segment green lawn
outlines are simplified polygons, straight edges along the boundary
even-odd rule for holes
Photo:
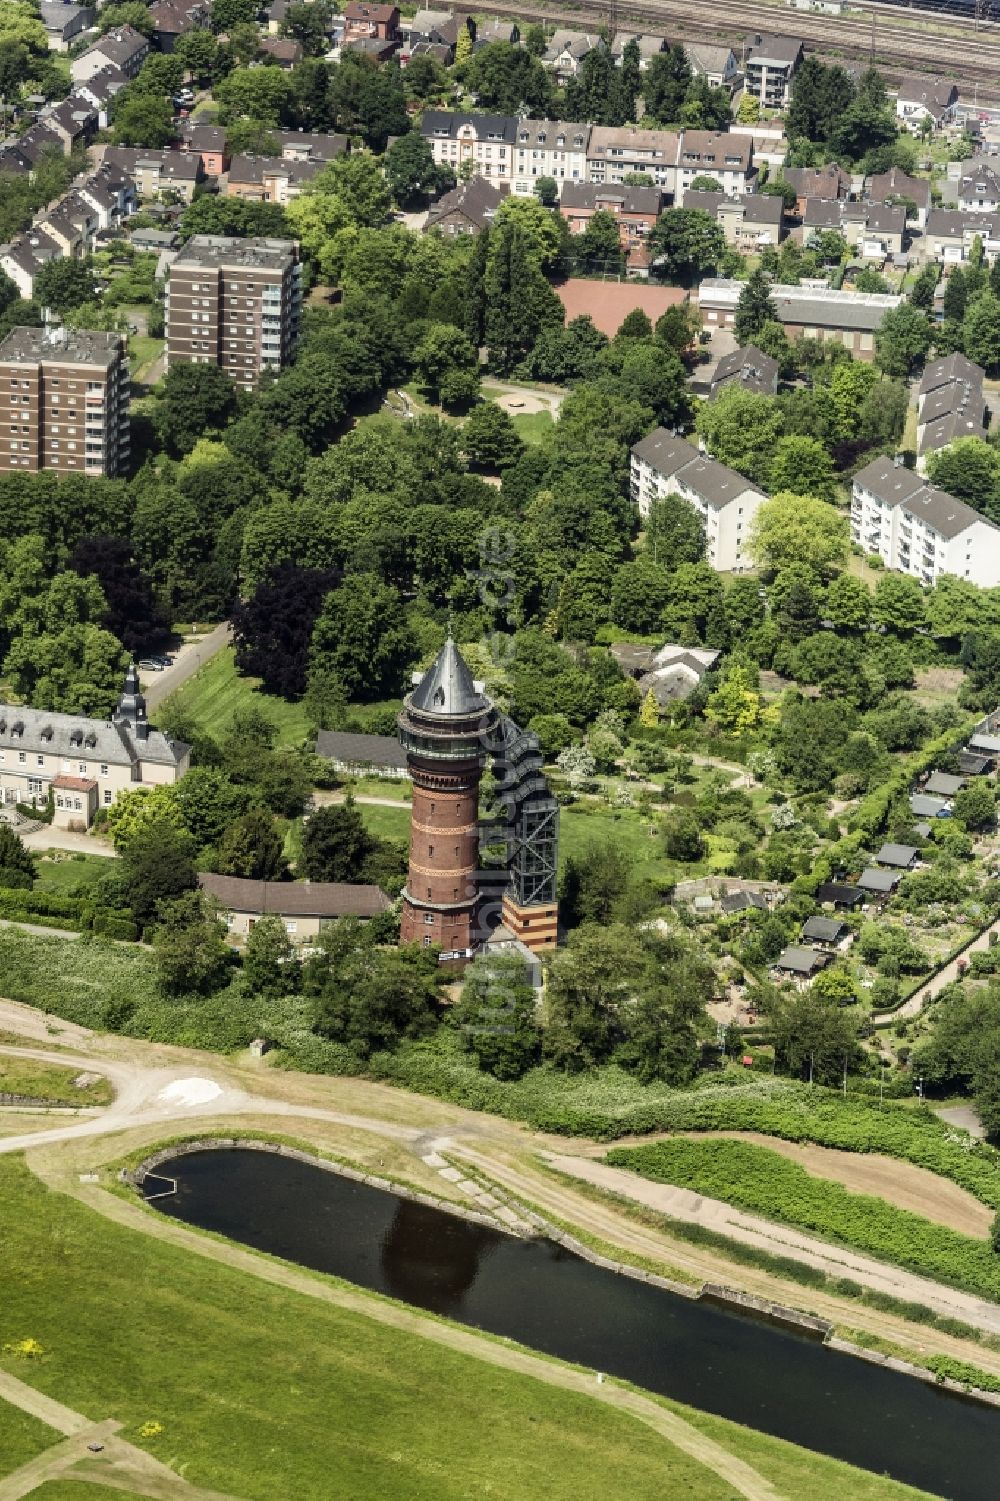
[[[539,444],[552,427],[553,421],[551,413],[547,411],[532,413],[511,413],[515,427],[522,441],[527,444]]]
[[[61,1437],[49,1427],[10,1404],[0,1400],[0,1478],[31,1460]]]
[[[293,746],[304,742],[309,730],[308,717],[301,704],[288,702],[260,691],[259,680],[239,675],[236,671],[233,648],[226,647],[209,660],[196,674],[172,694],[168,702],[172,709],[176,709],[201,732],[217,736],[223,732],[236,711],[255,706],[265,713],[277,726],[279,745]]]
[[[0,1054],[0,1092],[84,1106],[108,1104],[112,1097],[111,1087],[103,1078],[83,1087],[76,1086],[73,1081],[81,1072],[77,1067],[66,1067]]]
[[[149,1501],[149,1498],[138,1493],[104,1486],[82,1481],[60,1480],[49,1482],[30,1493],[31,1501]]]
[[[66,895],[85,895],[97,880],[112,868],[108,856],[76,854],[68,856],[60,852],[54,852],[51,856],[44,854],[38,862],[35,889]]]
[[[112,1416],[125,1424],[123,1435],[182,1472],[188,1481],[255,1501],[294,1496],[297,1501],[329,1501],[333,1475],[337,1493],[357,1501],[392,1496],[414,1501],[463,1501],[489,1495],[532,1501],[732,1501],[733,1489],[633,1419],[580,1395],[565,1392],[249,1276],[104,1220],[74,1201],[44,1188],[17,1159],[0,1161],[0,1197],[5,1207],[5,1233],[0,1245],[0,1344],[31,1335],[48,1353],[31,1364],[0,1357],[18,1376],[94,1419]],[[755,1466],[790,1501],[814,1501],[815,1496],[851,1496],[854,1501],[917,1501],[922,1493],[670,1402],[663,1403]],[[19,1444],[2,1414],[0,1452],[9,1470],[56,1439],[50,1430],[26,1428]],[[105,1488],[59,1480],[35,1492],[41,1501],[101,1501]],[[162,1424],[162,1436],[142,1441],[137,1430],[149,1420]],[[79,1297],[81,1285],[101,1290],[99,1297]],[[136,1288],[143,1288],[141,1315],[137,1317]]]
[[[128,340],[128,353],[130,368],[133,378],[141,379],[141,375],[163,352],[166,343],[163,339],[144,334],[130,334]]]
[[[125,1423],[124,1436],[181,1469],[188,1481],[257,1501],[294,1496],[297,1501],[329,1501],[334,1475],[337,1493],[355,1501],[392,1496],[434,1501],[494,1495],[562,1501],[629,1497],[629,1501],[662,1501],[664,1494],[699,1501],[729,1501],[731,1488],[626,1415],[293,1292],[289,1292],[101,1219],[82,1206],[41,1186],[20,1162],[5,1158],[0,1166],[5,1232],[0,1248],[0,1343],[31,1335],[49,1352],[40,1362],[10,1362],[17,1375],[95,1419],[112,1416]],[[150,1420],[162,1424],[162,1437],[140,1440],[138,1429]],[[99,1290],[99,1296],[80,1297],[81,1286]]]
[[[410,808],[408,804],[402,804],[397,808],[364,804],[358,804],[366,828],[377,837],[408,842],[410,825]]]

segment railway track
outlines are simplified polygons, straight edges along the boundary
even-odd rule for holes
[[[699,17],[686,0],[613,0],[618,26],[672,32],[675,38],[729,43],[739,53],[745,35],[756,30],[787,32],[802,37],[807,50],[831,58],[868,61],[873,51],[873,26],[871,18],[874,9],[874,61],[891,80],[905,72],[920,71],[953,78],[967,95],[970,84],[979,84],[982,101],[1000,100],[1000,24],[986,21],[977,32],[971,19],[947,16],[948,25],[966,31],[964,36],[950,36],[935,31],[922,35],[916,28],[899,25],[897,6],[867,5],[865,19],[778,10],[775,6],[726,3],[724,20]],[[517,4],[517,0],[482,0],[478,8],[483,12],[528,21],[542,21],[564,26],[576,23],[598,26],[608,22],[608,8],[587,1],[560,7]],[[917,15],[933,20],[939,15],[916,11]]]

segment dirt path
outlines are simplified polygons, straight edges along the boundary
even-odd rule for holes
[[[96,1423],[42,1393],[8,1373],[0,1370],[0,1399],[19,1408],[64,1435],[63,1442],[57,1442],[30,1461],[0,1480],[0,1501],[20,1501],[51,1479],[92,1481],[142,1494],[156,1501],[238,1501],[234,1497],[193,1486],[167,1466],[120,1437],[121,1424],[110,1418]],[[88,1449],[91,1443],[100,1447],[95,1452]]]
[[[988,947],[991,933],[998,925],[993,919],[987,927],[963,952],[925,982],[900,1006],[885,1017],[874,1017],[874,1026],[879,1027],[893,1027],[900,1021],[916,1016],[928,1002],[959,977],[959,963],[967,961],[971,954],[982,951]]]
[[[836,1277],[847,1277],[867,1287],[929,1307],[943,1316],[955,1317],[994,1334],[1000,1334],[1000,1306],[849,1249],[825,1242],[791,1227],[760,1218],[694,1192],[667,1184],[655,1183],[600,1162],[572,1156],[547,1154],[547,1161],[557,1171],[626,1198],[646,1208],[683,1222],[703,1225],[736,1240],[772,1254],[786,1256]],[[463,1157],[473,1156],[459,1143],[454,1149]]]
[[[896,1206],[967,1235],[986,1238],[994,1218],[993,1211],[959,1186],[929,1171],[901,1161],[871,1154],[848,1152],[816,1145],[791,1142],[754,1132],[719,1131],[700,1133],[677,1133],[695,1139],[711,1137],[741,1140],[765,1147],[801,1165],[812,1176],[834,1180],[855,1192],[875,1195]]]
[[[472,1331],[440,1323],[427,1316],[359,1292],[321,1282],[286,1263],[267,1260],[236,1245],[212,1240],[137,1204],[131,1204],[91,1185],[72,1183],[61,1173],[51,1174],[31,1158],[28,1164],[53,1188],[69,1194],[112,1221],[279,1286],[324,1301],[409,1334],[413,1334],[488,1363],[588,1397],[625,1411],[669,1441],[680,1451],[720,1476],[746,1501],[783,1501],[780,1495],[765,1477],[652,1399],[617,1385],[611,1380],[597,1381],[596,1373],[567,1367],[513,1346],[492,1341]],[[176,1501],[222,1501],[189,1488],[176,1494]],[[8,1500],[0,1489],[0,1501]]]

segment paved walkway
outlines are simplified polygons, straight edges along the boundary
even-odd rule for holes
[[[94,835],[43,825],[40,829],[25,835],[21,835],[22,841],[27,848],[38,853],[51,849],[114,858],[115,852],[109,843]]]
[[[166,698],[196,674],[198,670],[232,640],[232,628],[230,622],[224,621],[203,638],[185,643],[177,652],[173,666],[160,673],[144,677],[144,692],[150,713],[164,702]]]
[[[914,1017],[945,988],[959,978],[959,965],[973,954],[988,949],[990,935],[998,926],[996,919],[992,919],[987,928],[958,956],[924,983],[899,1007],[886,1017],[874,1018],[875,1027],[887,1027],[895,1025],[898,1021]]]

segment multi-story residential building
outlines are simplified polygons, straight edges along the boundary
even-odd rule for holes
[[[139,196],[144,199],[156,198],[164,191],[169,191],[184,202],[191,202],[197,185],[203,178],[200,154],[173,150],[107,146],[104,150],[103,161],[114,167],[128,172],[135,183]]]
[[[719,571],[741,571],[753,564],[747,549],[750,523],[766,497],[743,476],[699,452],[691,444],[659,427],[631,449],[631,494],[642,517],[647,517],[654,500],[675,494],[690,504],[700,517],[705,530],[707,562]]]
[[[1000,214],[967,213],[942,209],[931,209],[920,245],[925,260],[937,260],[946,266],[962,264],[968,261],[975,239],[980,239],[986,259],[991,262],[1000,249]]]
[[[803,45],[800,39],[759,33],[747,38],[745,69],[745,90],[765,108],[782,110],[787,107],[790,99],[791,82],[803,56]]]
[[[776,195],[753,193],[731,198],[722,193],[687,189],[684,198],[684,206],[709,213],[723,231],[728,244],[745,253],[756,253],[766,246],[777,247],[783,235],[784,220],[782,199]]]
[[[802,218],[801,239],[807,245],[813,236],[832,230],[842,235],[847,243],[863,259],[883,262],[888,258],[902,253],[907,234],[906,211],[901,205],[809,199]]]
[[[709,400],[714,400],[732,385],[756,395],[773,395],[777,393],[779,374],[779,362],[749,344],[732,351],[720,360],[711,379]]]
[[[617,32],[614,37],[611,50],[613,60],[617,66],[621,64],[624,51],[627,45],[633,41],[638,44],[640,71],[646,71],[652,59],[667,50],[668,46],[666,38],[660,35]]]
[[[298,335],[302,299],[301,274],[297,243],[286,240],[193,235],[170,266],[166,291],[167,368],[181,362],[218,364],[244,389],[253,389],[264,369],[279,369],[292,359]]]
[[[9,806],[19,804],[44,807],[51,795],[56,826],[83,829],[89,827],[98,809],[112,806],[122,792],[177,783],[190,765],[190,748],[149,725],[145,703],[134,666],[127,672],[120,700],[109,720],[35,709],[20,705],[0,704],[0,801]]]
[[[698,177],[709,177],[715,180],[725,196],[734,197],[748,191],[754,175],[752,137],[732,132],[685,130],[681,137],[677,161],[675,200],[678,205],[684,205],[686,191]]]
[[[345,26],[343,41],[348,44],[358,40],[371,39],[386,42],[398,41],[400,16],[398,7],[388,4],[370,3],[366,0],[350,0],[344,9]]]
[[[39,15],[46,30],[49,50],[65,53],[81,33],[94,24],[97,10],[91,6],[69,3],[61,3],[57,0],[40,0]]]
[[[865,195],[870,202],[888,205],[903,204],[907,209],[907,216],[921,229],[925,228],[930,202],[930,182],[926,179],[912,177],[899,168],[894,166],[886,172],[872,175],[865,184]]]
[[[963,213],[995,213],[1000,210],[1000,175],[994,162],[978,160],[964,163],[957,187],[957,209]]]
[[[640,172],[652,178],[654,185],[665,192],[674,192],[679,138],[675,132],[634,127],[614,127],[596,126],[591,129],[587,152],[587,178],[594,183],[621,183],[626,175]]]
[[[698,43],[684,43],[684,51],[694,77],[704,77],[710,86],[734,88],[739,77],[739,63],[733,50],[730,46]]]
[[[553,34],[540,60],[545,67],[553,73],[556,83],[562,87],[578,74],[585,58],[591,51],[605,46],[603,38],[597,34],[588,34],[566,29],[557,29]]]
[[[424,111],[421,122],[421,133],[431,146],[435,162],[451,166],[457,175],[465,163],[471,164],[472,169],[493,180],[510,183],[512,179],[518,120],[508,116],[452,112],[432,109]]]
[[[970,436],[982,436],[988,424],[989,414],[983,394],[985,370],[962,354],[957,352],[927,365],[918,393],[917,414],[917,466],[921,471],[925,468],[927,454],[948,446],[958,438]]]
[[[931,586],[944,574],[951,574],[984,588],[1000,585],[1000,530],[963,502],[930,485],[919,474],[883,457],[873,461],[854,476],[851,515],[852,540],[867,552],[879,555],[885,566],[910,575]]]
[[[121,334],[57,328],[16,327],[0,344],[0,473],[45,471],[113,477],[127,470],[130,450],[129,404],[130,388],[125,339]]]
[[[573,183],[565,183],[559,209],[572,234],[583,234],[596,212],[608,212],[616,219],[621,247],[627,250],[643,243],[654,226],[662,207],[663,195],[659,188]]]
[[[248,200],[284,204],[296,199],[325,165],[320,161],[288,159],[284,157],[268,157],[249,155],[233,156],[229,171],[226,194]]]
[[[930,119],[934,127],[941,127],[954,117],[958,96],[958,89],[952,81],[930,74],[908,75],[901,79],[896,91],[896,118],[904,127],[913,132],[919,132],[925,119]]]
[[[591,133],[590,125],[544,120],[521,119],[517,122],[516,143],[513,154],[513,170],[512,189],[515,194],[528,195],[533,194],[535,182],[542,177],[552,177],[562,190],[564,183],[584,183],[587,175],[587,149]]]
[[[431,207],[422,230],[425,234],[435,230],[448,237],[477,233],[491,225],[502,202],[509,192],[507,184],[494,184],[477,175],[463,182],[437,200]]]
[[[208,177],[218,177],[228,170],[230,157],[227,147],[225,127],[188,121],[182,126],[179,150],[199,157],[202,171]]]
[[[344,134],[287,130],[269,131],[281,143],[281,154],[284,159],[291,161],[329,162],[350,152],[350,137]]]
[[[795,189],[796,201],[793,212],[800,217],[804,214],[807,203],[811,200],[837,200],[847,198],[852,188],[851,175],[840,168],[837,163],[831,163],[819,168],[807,167],[803,168],[783,167],[779,176]]]
[[[132,79],[137,75],[150,50],[150,44],[142,34],[131,26],[126,25],[109,31],[70,64],[71,77],[74,84],[85,82],[106,67],[112,66],[120,69],[127,79]]]
[[[788,336],[835,340],[860,359],[872,360],[874,352],[874,336],[886,312],[903,301],[899,294],[866,293],[800,286],[772,285],[771,296],[781,322]],[[697,300],[703,323],[708,328],[731,328],[743,283],[723,278],[705,278],[698,287]]]

